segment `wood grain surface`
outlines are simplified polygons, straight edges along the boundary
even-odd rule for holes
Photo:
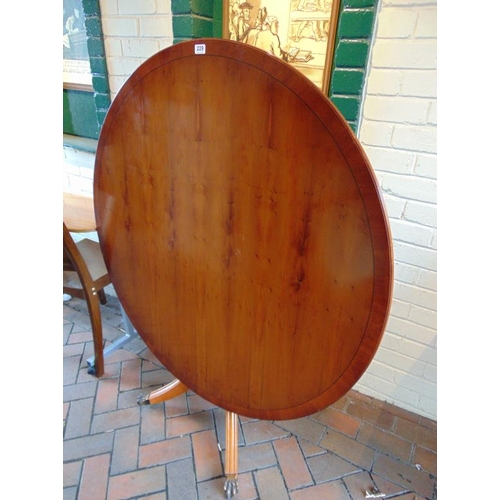
[[[311,414],[336,401],[356,383],[374,356],[383,335],[392,293],[392,247],[387,219],[372,169],[351,129],[331,102],[309,81],[289,65],[250,46],[225,40],[203,39],[177,44],[154,55],[135,71],[114,100],[102,128],[96,155],[94,199],[100,243],[115,289],[130,319],[154,354],[182,383],[212,403],[241,415],[266,419],[289,419]],[[205,54],[197,54],[196,45],[205,47]]]

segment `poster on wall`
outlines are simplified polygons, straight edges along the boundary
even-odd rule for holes
[[[80,90],[92,90],[92,77],[87,46],[87,35],[84,20],[84,14],[82,4],[82,0],[63,0],[63,87]]]
[[[236,0],[224,0],[224,10],[223,37],[255,46],[289,63],[311,80],[327,95],[328,90],[339,7],[340,0],[252,0],[248,1]]]

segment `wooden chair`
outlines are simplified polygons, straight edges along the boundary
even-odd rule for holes
[[[103,288],[112,282],[106,268],[99,244],[92,240],[86,238],[76,243],[63,222],[63,292],[86,300],[91,321],[95,358],[94,364],[89,367],[88,372],[99,377],[104,374],[104,359],[102,325],[100,305],[106,303],[106,298]]]

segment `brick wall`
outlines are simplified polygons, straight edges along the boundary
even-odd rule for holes
[[[420,0],[381,0],[363,106],[359,135],[360,140],[376,171],[384,196],[392,230],[395,259],[395,280],[392,310],[386,333],[375,359],[356,387],[361,392],[392,402],[397,405],[435,419],[436,415],[436,356],[437,326],[436,322],[437,268],[437,235],[436,80],[436,1]]]
[[[125,81],[141,63],[158,51],[173,44],[171,0],[100,0],[101,7],[102,23],[111,95],[113,99]]]

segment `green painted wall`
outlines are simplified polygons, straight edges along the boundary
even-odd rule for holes
[[[87,45],[92,75],[92,82],[93,90],[88,92],[69,90],[63,90],[63,133],[94,139],[98,136],[111,101],[108,83],[108,76],[102,31],[100,6],[98,0],[81,0],[85,16],[85,24],[87,35]]]

